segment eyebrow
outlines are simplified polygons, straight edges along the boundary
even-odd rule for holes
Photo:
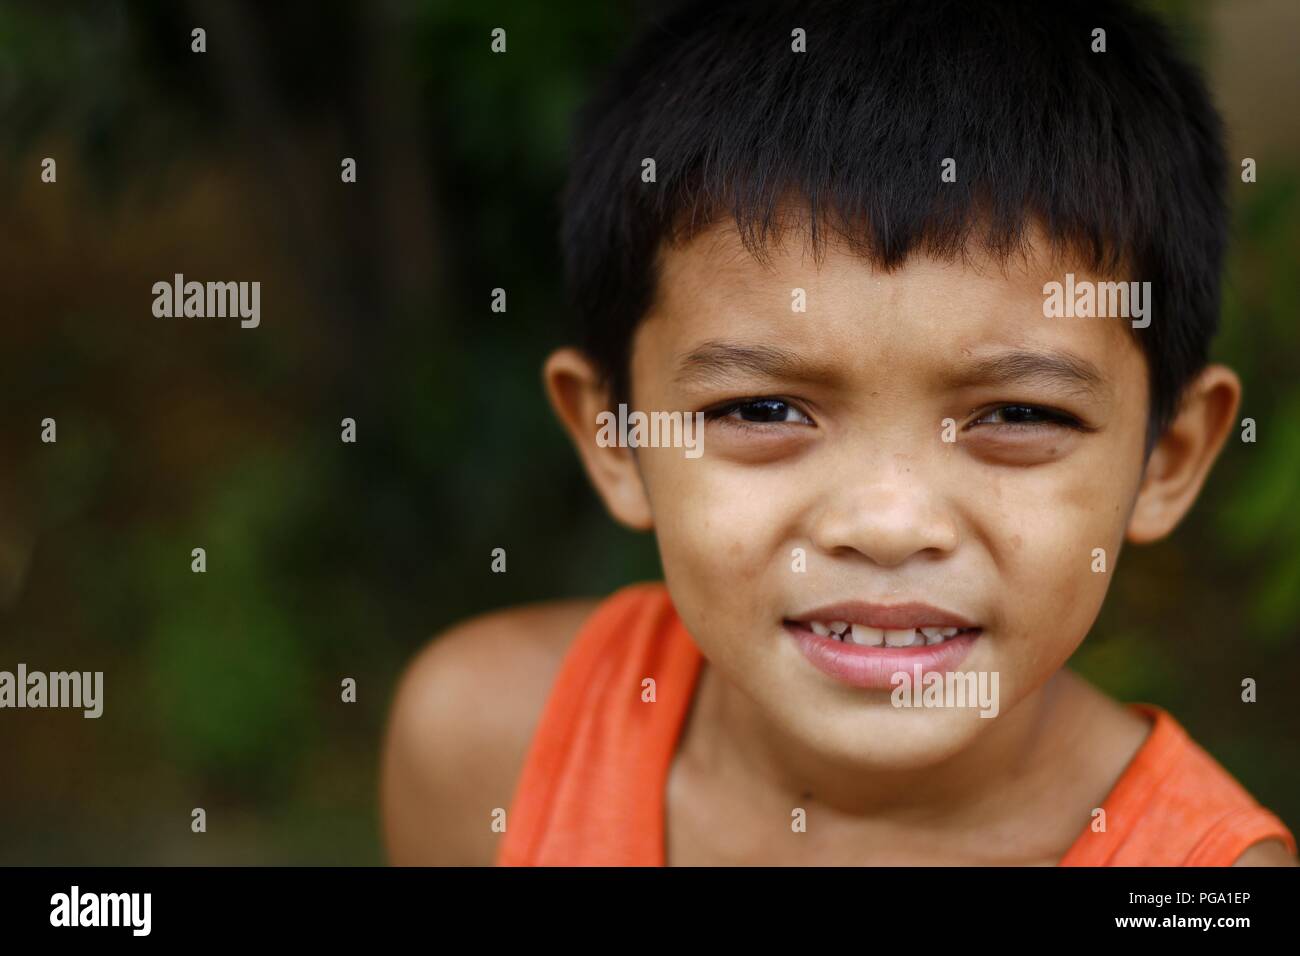
[[[1081,357],[1067,353],[1018,349],[997,354],[964,365],[951,377],[950,383],[957,386],[980,384],[1002,385],[1017,384],[1054,386],[1075,394],[1099,398],[1108,391],[1106,378],[1095,364]]]
[[[714,341],[703,344],[684,356],[679,362],[675,378],[678,385],[691,384],[707,385],[721,382],[738,373],[775,379],[828,382],[838,380],[839,376],[830,368],[808,362],[796,352],[769,345],[744,345]]]
[[[961,366],[948,377],[948,385],[956,387],[975,385],[1037,385],[1061,388],[1070,393],[1101,399],[1108,391],[1106,378],[1098,367],[1087,359],[1065,352],[1015,349],[975,360]],[[775,379],[834,383],[842,378],[830,367],[809,363],[796,352],[768,345],[747,345],[710,341],[689,352],[679,361],[675,379],[679,385],[703,385],[723,383],[737,373]]]

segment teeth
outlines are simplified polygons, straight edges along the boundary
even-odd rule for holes
[[[921,646],[938,644],[958,634],[962,629],[955,627],[944,627],[928,626],[909,629],[882,629],[840,621],[823,622],[811,620],[808,625],[814,633],[820,636],[866,646],[881,646],[898,647]]]
[[[884,641],[884,631],[880,629],[857,624],[852,624],[851,629],[851,639],[853,643],[868,646],[881,646]]]
[[[924,627],[919,629],[923,633],[926,644],[936,644],[956,635],[960,629],[953,627]]]

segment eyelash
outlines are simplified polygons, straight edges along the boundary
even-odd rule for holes
[[[1064,427],[1080,431],[1087,430],[1083,423],[1073,416],[1053,408],[1023,403],[1008,403],[987,409],[968,428],[979,426],[990,426],[1014,430],[1050,427]],[[1011,409],[1027,411],[1043,420],[1031,422],[984,422],[983,419],[1000,412],[1005,412]]]
[[[1086,432],[1086,426],[1072,415],[1050,407],[1021,403],[1007,403],[984,410],[977,419],[966,428],[990,426],[1014,430],[1050,427],[1063,427]],[[745,428],[765,428],[773,425],[806,424],[812,423],[782,421],[767,422],[749,421],[735,417],[731,413],[766,403],[780,404],[806,418],[810,418],[796,403],[780,397],[763,396],[734,401],[705,411],[705,420],[723,422],[730,426]],[[1010,410],[1026,411],[1042,420],[1029,422],[1021,421],[984,422],[985,418]]]
[[[705,411],[704,416],[707,421],[718,421],[732,427],[749,428],[765,428],[776,425],[811,425],[811,417],[793,402],[784,398],[769,396],[763,396],[734,401]],[[779,404],[810,420],[808,423],[795,421],[758,422],[732,417],[732,413],[748,407],[753,407],[764,403]]]

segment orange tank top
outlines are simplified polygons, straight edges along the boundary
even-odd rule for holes
[[[507,816],[507,828],[496,856],[496,865],[621,866],[662,866],[665,862],[665,790],[668,773],[704,659],[676,613],[664,584],[648,583],[625,587],[602,602],[583,626],[566,655],[532,741]],[[1264,808],[1161,707],[1138,702],[1130,706],[1153,719],[1152,730],[1103,803],[1107,832],[1095,832],[1087,825],[1061,860],[1060,866],[1219,866],[1232,864],[1248,846],[1265,839],[1280,838],[1294,855],[1297,843],[1282,821]],[[654,679],[655,703],[642,702],[645,679]]]

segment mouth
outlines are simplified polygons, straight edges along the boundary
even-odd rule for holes
[[[786,624],[807,628],[818,636],[864,646],[910,647],[935,645],[962,635],[982,630],[975,622],[960,614],[917,602],[885,606],[860,602],[846,602],[816,609],[786,620]]]
[[[980,628],[945,627],[934,625],[919,625],[912,628],[897,628],[885,629],[856,623],[841,621],[826,622],[814,620],[809,622],[787,621],[787,625],[806,628],[819,637],[860,646],[901,648],[931,646],[943,643],[959,636],[976,633]]]
[[[950,671],[958,666],[984,631],[982,627],[964,616],[924,604],[914,603],[887,606],[853,602],[820,608],[783,620],[784,629],[794,637],[805,657],[821,671],[842,682],[858,687],[882,689],[893,686],[893,676],[901,670],[907,674]]]

